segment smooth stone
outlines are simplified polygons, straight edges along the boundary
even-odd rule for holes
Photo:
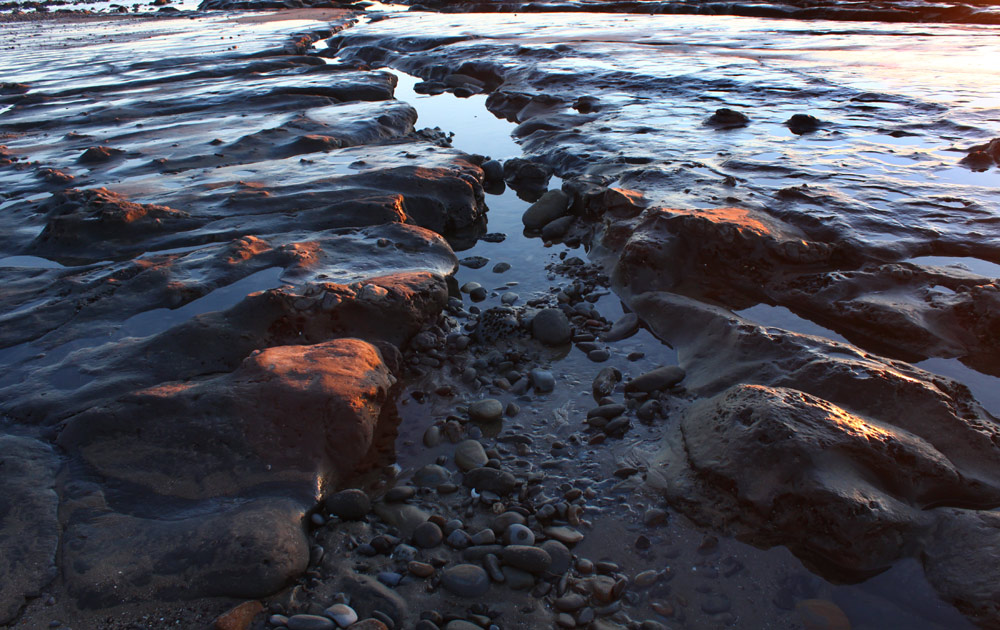
[[[552,220],[542,228],[542,237],[546,240],[553,240],[563,237],[572,225],[575,220],[575,216],[569,215]]]
[[[476,422],[494,422],[501,419],[503,414],[503,405],[499,400],[490,398],[477,401],[470,404],[468,411],[470,419]]]
[[[850,630],[852,626],[847,616],[837,605],[830,601],[818,599],[807,599],[796,603],[796,611],[800,617],[806,630]]]
[[[288,620],[287,627],[290,630],[334,630],[338,627],[334,621],[326,617],[316,615],[304,614],[292,615]]]
[[[618,341],[629,337],[635,334],[639,328],[639,319],[637,315],[633,313],[627,313],[613,323],[610,329],[602,335],[605,342],[611,342]]]
[[[451,473],[446,469],[441,466],[434,464],[428,464],[415,471],[412,478],[413,483],[421,487],[435,487],[448,482],[451,480]]]
[[[475,290],[483,287],[477,282],[466,282],[459,290],[464,293],[470,293]]]
[[[488,296],[488,291],[483,287],[478,287],[469,292],[470,299],[475,302],[480,302],[485,300]]]
[[[490,259],[480,256],[470,256],[460,260],[459,263],[462,266],[473,269],[479,269],[487,265]]]
[[[471,542],[469,534],[463,530],[459,529],[456,529],[449,534],[446,539],[446,543],[452,548],[460,550],[465,549],[471,546]]]
[[[401,581],[403,576],[399,573],[392,571],[382,571],[377,574],[378,581],[390,587],[396,587]]]
[[[416,487],[404,485],[402,486],[396,486],[388,490],[384,496],[384,500],[387,502],[404,502],[414,497],[416,493]]]
[[[529,590],[535,587],[536,582],[534,576],[530,572],[511,566],[503,566],[501,570],[504,583],[512,590]]]
[[[499,556],[502,552],[503,546],[496,544],[490,545],[480,545],[470,547],[462,551],[462,559],[469,562],[482,562],[487,556],[491,554]]]
[[[598,363],[606,361],[610,358],[611,354],[609,350],[604,348],[591,351],[586,355],[590,361]]]
[[[377,503],[374,508],[376,515],[386,523],[398,529],[402,535],[409,537],[418,526],[429,518],[429,514],[417,507],[406,503]]]
[[[472,535],[470,539],[472,544],[477,546],[480,545],[493,545],[496,541],[496,536],[492,529],[487,528],[479,531]]]
[[[382,620],[374,618],[370,618],[358,622],[350,626],[349,630],[390,630],[391,627]]]
[[[535,536],[532,530],[523,524],[517,523],[513,523],[507,527],[504,533],[504,540],[506,545],[533,545],[535,541]]]
[[[563,612],[574,612],[582,608],[586,605],[586,598],[578,593],[570,593],[554,600],[553,604],[556,609]]]
[[[413,531],[412,540],[416,546],[423,548],[432,548],[438,546],[443,540],[443,533],[438,525],[429,521],[425,521],[417,526]]]
[[[555,387],[555,376],[549,371],[536,368],[531,370],[530,375],[535,392],[544,393],[552,392]]]
[[[554,539],[568,546],[572,546],[578,543],[584,538],[584,534],[571,527],[565,526],[546,527],[543,531],[547,537]]]
[[[490,580],[485,570],[477,565],[467,564],[459,564],[446,568],[441,575],[441,582],[445,589],[455,595],[468,598],[479,597],[483,595],[489,590]]]
[[[358,621],[358,615],[354,609],[344,604],[335,604],[324,611],[324,615],[336,622],[339,627],[344,628]]]
[[[686,374],[684,370],[678,366],[662,366],[639,376],[626,383],[625,388],[626,392],[644,392],[649,393],[672,387],[680,382],[685,378]]]
[[[592,391],[594,400],[600,402],[602,398],[608,397],[614,392],[615,386],[622,380],[622,375],[620,371],[613,367],[609,366],[601,369],[595,377],[592,383]]]
[[[517,485],[517,480],[511,473],[487,467],[483,467],[470,470],[464,475],[463,484],[467,487],[475,488],[478,492],[487,491],[503,496],[513,491]]]
[[[263,605],[258,601],[248,601],[240,604],[220,615],[214,620],[213,625],[214,630],[246,630],[250,625],[258,614],[264,610]],[[49,627],[63,627],[58,621],[54,621],[49,623]]]
[[[628,410],[623,404],[609,404],[607,405],[603,405],[590,409],[587,413],[587,418],[591,418],[598,417],[608,419],[612,419],[622,415]]]
[[[572,565],[572,554],[568,548],[562,543],[556,540],[547,540],[538,546],[548,553],[551,559],[551,563],[549,567],[550,572],[558,575],[564,573],[570,569]]]
[[[518,293],[512,292],[505,292],[501,297],[501,303],[505,305],[511,305],[518,301],[519,297]]]
[[[394,560],[407,561],[415,559],[419,551],[413,546],[401,543],[395,547],[391,555]]]
[[[435,569],[433,565],[418,561],[411,561],[407,564],[407,568],[410,573],[418,577],[426,578],[434,574]]]
[[[361,520],[371,509],[371,503],[369,498],[364,491],[357,489],[347,489],[328,496],[323,504],[329,512],[338,517],[345,520]]]
[[[643,588],[653,585],[659,578],[659,573],[655,570],[647,570],[636,575],[633,581],[636,587]]]
[[[570,615],[565,613],[561,613],[557,615],[556,621],[556,625],[563,628],[576,628],[576,620]]]
[[[492,273],[499,273],[497,274],[503,273],[511,269],[511,265],[506,262],[501,262],[494,265],[492,269]]]
[[[494,554],[490,553],[485,555],[482,560],[482,563],[490,578],[494,582],[504,583],[506,579],[502,571],[498,557]]]
[[[425,430],[422,440],[425,447],[432,448],[441,444],[442,439],[440,427],[436,425],[432,425]]]
[[[527,523],[525,516],[517,512],[507,511],[494,518],[492,522],[491,527],[496,534],[504,534],[509,527],[515,524],[524,525]]]
[[[569,207],[569,196],[561,190],[550,190],[545,193],[522,214],[522,222],[525,227],[531,229],[540,229],[552,221],[566,214]]]
[[[454,456],[454,460],[458,468],[463,472],[480,467],[485,466],[489,459],[481,443],[476,440],[465,440],[456,445]]]
[[[444,626],[444,630],[484,630],[481,626],[475,624],[464,620],[451,620]]]
[[[535,574],[544,572],[550,567],[552,560],[548,553],[539,547],[524,545],[509,545],[503,549],[502,559],[505,564]]]
[[[545,345],[552,346],[561,346],[571,341],[572,331],[568,318],[562,310],[553,308],[541,309],[533,318],[531,324],[532,334],[534,338]]]

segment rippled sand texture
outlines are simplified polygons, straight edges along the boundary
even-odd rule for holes
[[[337,55],[396,66],[426,79],[423,91],[446,89],[468,74],[495,89],[486,103],[494,113],[520,123],[515,132],[524,150],[567,182],[579,228],[593,233],[592,253],[612,267],[616,289],[659,337],[677,348],[687,391],[703,400],[688,410],[660,457],[666,497],[698,521],[761,546],[785,544],[807,564],[831,579],[858,579],[909,555],[920,558],[937,590],[987,626],[998,620],[994,572],[973,548],[996,549],[1000,543],[999,496],[1000,426],[961,383],[911,366],[918,361],[969,383],[995,414],[1000,295],[997,288],[997,168],[974,171],[959,164],[971,147],[995,137],[1000,76],[990,69],[998,56],[995,29],[781,22],[731,18],[577,16],[402,16],[349,31],[332,40]]]

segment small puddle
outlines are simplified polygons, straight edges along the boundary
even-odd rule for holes
[[[903,260],[903,262],[924,266],[953,267],[964,271],[968,271],[987,278],[1000,278],[1000,264],[990,262],[982,259],[970,257],[924,256]]]
[[[65,268],[65,266],[57,262],[40,257],[23,255],[4,257],[0,258],[0,267],[22,268],[51,269]]]

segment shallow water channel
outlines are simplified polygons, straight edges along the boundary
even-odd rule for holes
[[[579,449],[574,460],[561,460],[569,436],[578,431],[580,419],[592,405],[589,380],[603,365],[614,365],[634,375],[657,366],[677,363],[676,353],[643,328],[637,336],[609,345],[613,355],[607,364],[595,364],[578,348],[549,357],[557,382],[555,392],[539,397],[500,395],[501,400],[521,404],[520,415],[506,422],[503,434],[528,436],[537,443],[552,444],[552,460],[531,463],[546,471],[545,487],[553,492],[583,484],[599,491],[585,517],[591,524],[584,541],[575,550],[580,556],[617,563],[625,573],[633,575],[648,569],[664,570],[673,575],[669,585],[672,598],[709,609],[726,601],[737,627],[776,628],[798,627],[803,621],[793,602],[804,599],[833,601],[848,615],[854,628],[904,627],[917,629],[972,628],[966,619],[932,590],[916,560],[904,560],[883,574],[857,585],[834,585],[810,573],[790,552],[780,547],[764,551],[730,539],[707,542],[705,534],[679,514],[671,514],[668,524],[651,532],[643,524],[644,509],[658,505],[657,496],[641,484],[611,475],[622,466],[644,466],[645,458],[659,448],[660,427],[638,423],[623,441]],[[508,188],[501,195],[488,195],[488,232],[504,234],[502,243],[479,241],[473,248],[457,253],[460,259],[477,255],[490,260],[480,270],[461,266],[456,275],[459,286],[474,281],[489,289],[489,298],[474,305],[483,310],[500,305],[503,294],[517,292],[519,302],[553,291],[568,281],[546,267],[564,255],[586,258],[586,252],[559,244],[544,246],[542,240],[524,235],[520,216],[529,205]],[[452,133],[455,148],[501,160],[519,155],[519,149],[509,136],[516,125],[496,118],[484,108],[485,95],[462,99],[448,93],[431,96],[412,91],[419,79],[392,68],[399,81],[395,95],[418,110],[417,127],[437,127]],[[417,395],[427,382],[412,384],[401,396],[401,425],[396,447],[398,478],[406,478],[416,469],[451,451],[449,445],[427,449],[421,443],[421,435],[437,419],[454,412],[451,403]],[[840,336],[780,308],[760,305],[739,314],[753,321],[840,340]],[[630,612],[690,628],[716,627],[720,619],[695,615],[682,620],[662,618],[643,600]],[[600,314],[612,321],[623,314],[621,302],[609,292],[594,303]],[[641,550],[632,544],[643,533],[651,537],[651,549]],[[504,273],[491,272],[497,262],[508,262],[512,267]],[[642,352],[644,357],[630,362],[626,356]],[[943,360],[936,366],[961,371]],[[554,177],[550,189],[562,183]]]

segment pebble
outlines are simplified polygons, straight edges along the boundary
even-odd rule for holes
[[[552,560],[548,553],[541,548],[527,545],[509,545],[503,549],[502,559],[505,564],[535,574],[544,572],[550,567]]]
[[[304,614],[292,615],[288,620],[287,627],[290,630],[335,630],[337,626],[334,621],[326,617],[316,615]]]
[[[473,269],[479,269],[485,266],[489,261],[489,259],[481,256],[471,256],[460,259],[459,264],[465,267]]]
[[[604,348],[593,350],[586,355],[590,361],[598,363],[607,361],[610,358],[611,354],[609,350]]]
[[[661,525],[665,523],[667,519],[667,513],[665,510],[658,508],[650,508],[644,513],[643,520],[645,526],[650,527]]]
[[[446,539],[447,544],[451,547],[460,550],[468,548],[472,544],[468,533],[461,529],[456,529],[450,533]]]
[[[540,545],[540,548],[544,550],[549,554],[551,561],[549,571],[556,574],[562,574],[570,569],[572,562],[572,554],[564,544],[556,540],[547,540]]]
[[[685,378],[686,374],[684,370],[678,366],[662,366],[645,373],[626,383],[625,388],[626,392],[642,392],[649,393],[671,387],[679,383]]]
[[[479,283],[475,282],[466,282],[459,290],[464,293],[470,293],[474,290],[478,289],[483,287]]]
[[[483,545],[491,545],[496,542],[496,538],[492,529],[484,529],[478,532],[477,532],[471,536],[471,543],[476,546]]]
[[[550,222],[566,214],[569,204],[569,196],[560,190],[550,190],[545,193],[522,214],[522,222],[525,227],[531,229],[540,229]]]
[[[505,305],[511,305],[518,301],[519,297],[518,293],[512,292],[505,292],[501,297],[501,303]]]
[[[652,585],[659,579],[659,573],[655,570],[647,570],[636,575],[634,579],[634,584],[641,589]]]
[[[488,296],[488,292],[484,287],[479,287],[472,290],[469,294],[472,301],[476,302],[480,302],[485,300]]]
[[[489,577],[484,569],[478,566],[470,564],[459,564],[446,568],[441,575],[441,582],[445,589],[457,596],[470,598],[483,596],[488,590],[490,583]]]
[[[552,392],[555,387],[555,376],[549,371],[537,368],[531,370],[530,376],[535,392],[544,393]]]
[[[400,486],[396,486],[388,490],[384,496],[384,500],[387,502],[404,502],[414,497],[416,493],[416,487],[405,485]]]
[[[422,523],[415,528],[411,537],[414,544],[419,547],[427,549],[438,546],[443,541],[443,534],[439,526],[429,521]]]
[[[457,466],[463,472],[476,468],[484,466],[487,462],[488,458],[481,443],[476,440],[470,440],[461,441],[455,448],[454,459]]]
[[[371,507],[370,499],[364,491],[357,489],[347,489],[333,494],[327,497],[324,503],[327,510],[334,515],[345,520],[360,520],[370,511]]]
[[[430,620],[423,619],[418,621],[414,627],[414,630],[440,630],[439,626]]]
[[[592,389],[594,400],[600,402],[602,398],[608,397],[614,390],[617,383],[621,381],[622,377],[621,372],[615,368],[610,366],[604,368],[598,372],[592,384]]]
[[[412,480],[417,486],[424,487],[436,487],[451,480],[451,473],[446,469],[441,466],[434,464],[428,464],[417,470],[413,475]]]
[[[490,398],[476,401],[470,404],[468,411],[470,419],[476,422],[494,422],[502,418],[504,408],[502,403],[499,400]]]
[[[491,527],[496,534],[504,534],[509,527],[515,524],[524,526],[527,522],[525,516],[516,512],[507,511],[494,518]]]
[[[653,420],[660,412],[660,404],[658,400],[654,399],[650,399],[643,403],[636,412],[636,415],[639,419],[647,422]]]
[[[553,604],[556,609],[565,612],[574,612],[582,608],[586,605],[586,599],[581,595],[577,593],[570,593],[554,600]]]
[[[571,527],[561,526],[547,527],[543,531],[547,537],[554,539],[568,546],[572,546],[583,540],[584,536],[581,532]]]
[[[425,430],[422,438],[422,442],[426,447],[431,448],[438,446],[442,440],[440,427],[436,425],[432,425]]]
[[[451,620],[444,626],[444,630],[483,630],[482,627],[470,622],[463,620]]]
[[[258,601],[248,601],[240,604],[220,615],[213,621],[213,628],[216,630],[246,630],[252,622],[255,616],[264,610],[262,604]],[[62,627],[62,623],[58,620],[54,620],[49,623],[50,628]]]
[[[350,627],[350,630],[390,630],[390,626],[389,626],[381,620],[373,618],[369,618],[354,624]]]
[[[590,418],[598,417],[608,419],[612,419],[622,415],[627,411],[626,405],[618,404],[609,404],[607,405],[603,405],[590,409],[587,413],[587,417]]]
[[[268,623],[274,626],[285,627],[287,626],[289,619],[287,616],[279,614],[273,614],[268,618]]]
[[[502,571],[504,581],[509,588],[513,590],[529,590],[534,588],[536,583],[533,575],[529,572],[510,566],[503,566]]]
[[[432,575],[435,570],[432,564],[416,561],[410,561],[407,566],[408,571],[417,577],[426,578]]]
[[[535,536],[532,530],[522,523],[513,523],[508,526],[504,532],[504,542],[508,545],[533,545],[535,541]]]
[[[503,496],[508,494],[514,490],[517,485],[517,480],[513,475],[507,472],[487,467],[483,467],[470,470],[464,475],[463,484],[467,487],[475,488],[478,492],[487,491]]]
[[[485,555],[483,559],[483,565],[489,576],[492,581],[501,583],[505,581],[505,577],[501,569],[498,557],[494,554],[490,553]]]
[[[570,615],[565,613],[561,613],[557,615],[556,622],[559,627],[568,628],[576,628],[576,622],[574,618]]]
[[[506,262],[501,262],[496,264],[495,264],[491,271],[494,273],[503,273],[511,269],[511,265]]]
[[[553,240],[563,237],[575,221],[575,217],[571,215],[567,215],[553,220],[546,224],[542,229],[542,238],[545,240]]]
[[[532,334],[535,339],[548,346],[557,346],[569,343],[572,333],[568,317],[559,309],[549,308],[540,310],[533,318],[531,324]]]
[[[378,581],[388,586],[393,587],[397,586],[401,581],[403,577],[400,573],[392,571],[382,571],[377,574]]]
[[[354,609],[344,604],[336,604],[324,610],[324,615],[336,622],[339,627],[344,628],[358,621],[358,615]]]

